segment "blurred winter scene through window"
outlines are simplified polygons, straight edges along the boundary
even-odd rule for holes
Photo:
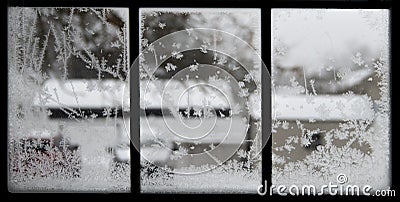
[[[387,188],[390,184],[390,138],[389,57],[388,33],[389,17],[389,10],[335,9],[272,9],[272,84],[276,93],[272,97],[273,135],[273,159],[272,184],[289,186],[294,185],[314,185],[318,188],[329,183],[338,184],[336,177],[343,173],[347,178],[346,184],[363,186],[368,185],[372,186],[373,190]]]
[[[141,8],[140,13],[140,46],[141,54],[139,58],[140,76],[140,113],[141,192],[146,193],[255,193],[261,182],[261,61],[259,56],[261,51],[260,9],[181,9]]]
[[[15,7],[8,9],[8,139],[8,187],[11,192],[47,191],[66,192],[75,191],[126,192],[130,189],[129,134],[123,123],[122,94],[128,71],[128,8],[30,8]]]

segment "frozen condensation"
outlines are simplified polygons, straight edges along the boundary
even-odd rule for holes
[[[289,187],[293,185],[314,185],[319,189],[330,182],[337,184],[336,177],[340,174],[345,174],[348,180],[344,185],[370,185],[373,190],[389,188],[390,184],[390,135],[389,62],[388,28],[389,22],[389,10],[339,9],[272,9],[272,83],[276,93],[273,99],[273,158],[272,183],[277,186],[282,185]]]
[[[8,155],[8,189],[12,192],[69,192],[73,191],[86,192],[126,192],[130,190],[130,160],[118,153],[129,153],[129,134],[122,124],[121,108],[122,96],[121,89],[124,85],[129,68],[128,55],[128,9],[117,8],[39,8],[9,7],[8,12]]]

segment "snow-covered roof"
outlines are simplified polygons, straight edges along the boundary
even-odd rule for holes
[[[277,94],[272,96],[272,116],[278,119],[297,120],[307,120],[311,119],[320,120],[368,119],[374,115],[373,107],[368,97],[364,95],[315,95],[311,96],[299,95],[285,95]],[[94,80],[70,80],[63,82],[55,79],[51,79],[46,81],[43,87],[44,95],[35,97],[33,104],[50,108],[68,107],[75,108],[90,108],[121,107],[125,84],[121,81],[109,79],[100,81]],[[147,103],[140,103],[148,108],[159,108],[169,106],[167,102],[162,103],[162,95],[170,94],[173,102],[173,106],[186,107],[188,103],[192,106],[202,106],[207,105],[210,107],[231,109],[237,104],[229,85],[217,82],[200,85],[194,81],[157,80],[147,83],[142,81],[141,88],[141,95]],[[125,93],[125,99],[124,104],[129,104],[129,93]],[[168,88],[166,91],[164,87]]]
[[[43,88],[44,94],[36,96],[34,100],[34,105],[50,108],[68,107],[75,108],[93,108],[116,107],[122,107],[122,100],[125,84],[121,81],[110,79],[98,81],[99,80],[75,79],[71,79],[64,82],[56,79],[49,79],[44,83]],[[129,93],[125,94],[129,96]]]
[[[272,104],[273,118],[285,120],[309,120],[336,121],[358,119],[371,119],[374,115],[374,110],[369,98],[365,95],[316,95],[312,96],[300,95],[278,95],[280,94],[272,96]]]
[[[227,109],[232,108],[232,105],[238,103],[234,98],[230,85],[223,81],[203,82],[192,80],[178,81],[180,80],[163,80],[158,80],[146,82],[142,82],[140,88],[140,93],[143,98],[141,101],[141,108],[159,108],[174,107],[185,108],[188,106],[207,106],[215,108],[225,108]]]
[[[125,98],[124,104],[129,105],[129,92],[124,92],[124,90],[129,91],[128,87],[125,83],[120,81],[111,79],[98,81],[99,80],[75,79],[71,79],[64,82],[56,79],[48,79],[43,86],[44,95],[35,97],[34,101],[34,105],[50,108],[68,107],[75,108],[93,108],[116,107],[121,107],[123,94]],[[166,101],[166,96],[171,94],[174,106],[187,107],[188,102],[192,106],[202,106],[206,105],[210,107],[219,108],[230,108],[230,104],[236,103],[229,85],[220,82],[204,83],[200,84],[190,80],[184,82],[172,80],[156,80],[149,83],[145,81],[141,83],[141,95],[146,102],[146,108],[158,108],[170,106],[167,102],[162,102],[162,97],[164,93],[164,101]]]

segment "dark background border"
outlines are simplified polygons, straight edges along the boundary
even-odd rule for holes
[[[393,116],[397,103],[392,91],[396,90],[393,84],[393,75],[397,75],[394,67],[398,66],[397,60],[395,60],[397,48],[394,44],[398,39],[394,36],[400,36],[395,28],[395,23],[398,17],[400,10],[392,1],[362,0],[349,1],[341,0],[332,1],[272,0],[267,1],[245,0],[216,0],[212,1],[206,0],[170,0],[92,0],[7,0],[7,5],[2,7],[1,14],[3,21],[1,36],[3,40],[2,46],[3,50],[2,76],[7,77],[8,73],[7,56],[7,17],[7,6],[30,7],[125,7],[129,8],[130,36],[130,60],[131,64],[138,54],[138,31],[139,23],[138,16],[140,7],[172,7],[225,8],[261,8],[262,38],[262,58],[270,72],[271,62],[270,58],[271,48],[271,33],[270,24],[271,8],[367,8],[371,9],[378,8],[383,8],[390,9],[390,49],[391,53],[390,62],[390,72],[391,104],[391,124],[395,123]],[[61,200],[92,200],[96,201],[103,200],[130,200],[146,201],[149,200],[189,200],[198,199],[207,200],[211,199],[222,200],[240,200],[245,201],[279,199],[301,199],[293,196],[280,197],[275,195],[271,196],[268,195],[264,196],[244,194],[230,194],[226,195],[222,194],[140,194],[139,190],[140,184],[139,162],[140,156],[138,152],[131,146],[132,174],[131,179],[132,189],[132,193],[114,193],[110,194],[94,193],[58,194],[53,193],[21,194],[10,193],[7,188],[7,147],[8,121],[7,104],[3,104],[1,108],[3,116],[7,116],[3,120],[4,128],[0,136],[1,150],[1,161],[2,179],[0,184],[2,190],[7,196],[7,200],[50,200],[54,201]],[[398,137],[391,126],[391,151],[392,189],[396,190],[400,196],[397,172],[400,167],[394,163],[397,158],[397,150]],[[270,182],[271,168],[271,137],[263,151],[263,178]],[[322,198],[330,200],[335,199],[377,199],[377,197],[371,197],[361,196],[359,197],[333,196],[311,197],[304,196],[300,198],[308,200],[317,200]],[[1,79],[4,92],[8,96],[8,78]],[[139,123],[139,116],[136,119],[132,119],[130,124]],[[379,199],[394,199],[394,197],[382,197]],[[137,104],[139,99],[137,96]]]

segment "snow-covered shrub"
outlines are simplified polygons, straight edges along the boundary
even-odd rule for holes
[[[80,166],[79,149],[71,150],[67,148],[57,147],[52,139],[28,139],[24,138],[19,141],[12,141],[9,150],[9,157],[11,176],[14,184],[20,181],[32,180],[38,177],[48,177],[62,179],[75,178],[80,176]]]

